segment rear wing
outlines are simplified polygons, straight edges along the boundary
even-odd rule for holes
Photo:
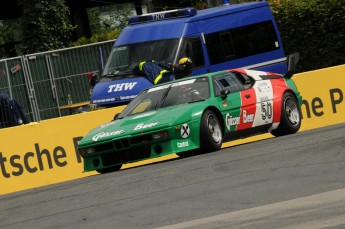
[[[300,56],[298,52],[292,54],[288,56],[287,57],[287,71],[284,76],[284,78],[290,79],[294,74],[296,70],[296,66],[299,60]]]

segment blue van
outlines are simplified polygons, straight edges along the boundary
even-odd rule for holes
[[[190,8],[160,12],[132,17],[115,42],[104,68],[101,78],[92,90],[91,104],[108,107],[127,104],[144,89],[152,86],[153,82],[146,77],[133,71],[133,67],[146,60],[162,61],[176,65],[181,58],[188,57],[192,59],[192,76],[232,68],[246,68],[281,73],[285,73],[287,69],[286,58],[277,25],[267,2],[252,2],[248,3],[226,5],[200,10]]]

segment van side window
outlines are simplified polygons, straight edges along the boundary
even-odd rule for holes
[[[201,42],[200,37],[189,37],[185,39],[182,46],[182,51],[184,46],[185,52],[186,53],[182,52],[179,56],[181,57],[179,58],[186,57],[190,57],[192,60],[193,64],[193,68],[196,68],[205,66],[204,55]]]
[[[206,46],[209,55],[210,61],[212,65],[232,60],[267,52],[279,49],[279,45],[278,40],[272,21],[265,21],[263,22],[257,23],[240,27],[213,33],[205,34]]]

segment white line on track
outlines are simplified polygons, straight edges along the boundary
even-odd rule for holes
[[[327,192],[280,202],[272,204],[251,208],[203,218],[184,222],[172,225],[161,227],[159,229],[206,228],[233,228],[237,226],[241,228],[259,228],[260,223],[269,223],[269,220],[274,219],[286,219],[294,222],[289,225],[282,225],[277,228],[286,229],[298,228],[301,229],[314,229],[338,226],[339,225],[345,225],[345,208],[341,213],[336,215],[320,213],[320,211],[327,211],[330,209],[341,209],[345,204],[345,189],[336,190]],[[317,216],[315,217],[310,217],[309,220],[303,222],[293,221],[297,218],[305,217],[308,216]]]

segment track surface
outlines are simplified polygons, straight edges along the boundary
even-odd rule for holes
[[[115,173],[92,176],[77,180],[25,191],[0,196],[0,228],[141,228],[249,228],[345,228],[345,123],[278,138],[274,138],[232,147],[214,153],[179,159],[123,170]]]

